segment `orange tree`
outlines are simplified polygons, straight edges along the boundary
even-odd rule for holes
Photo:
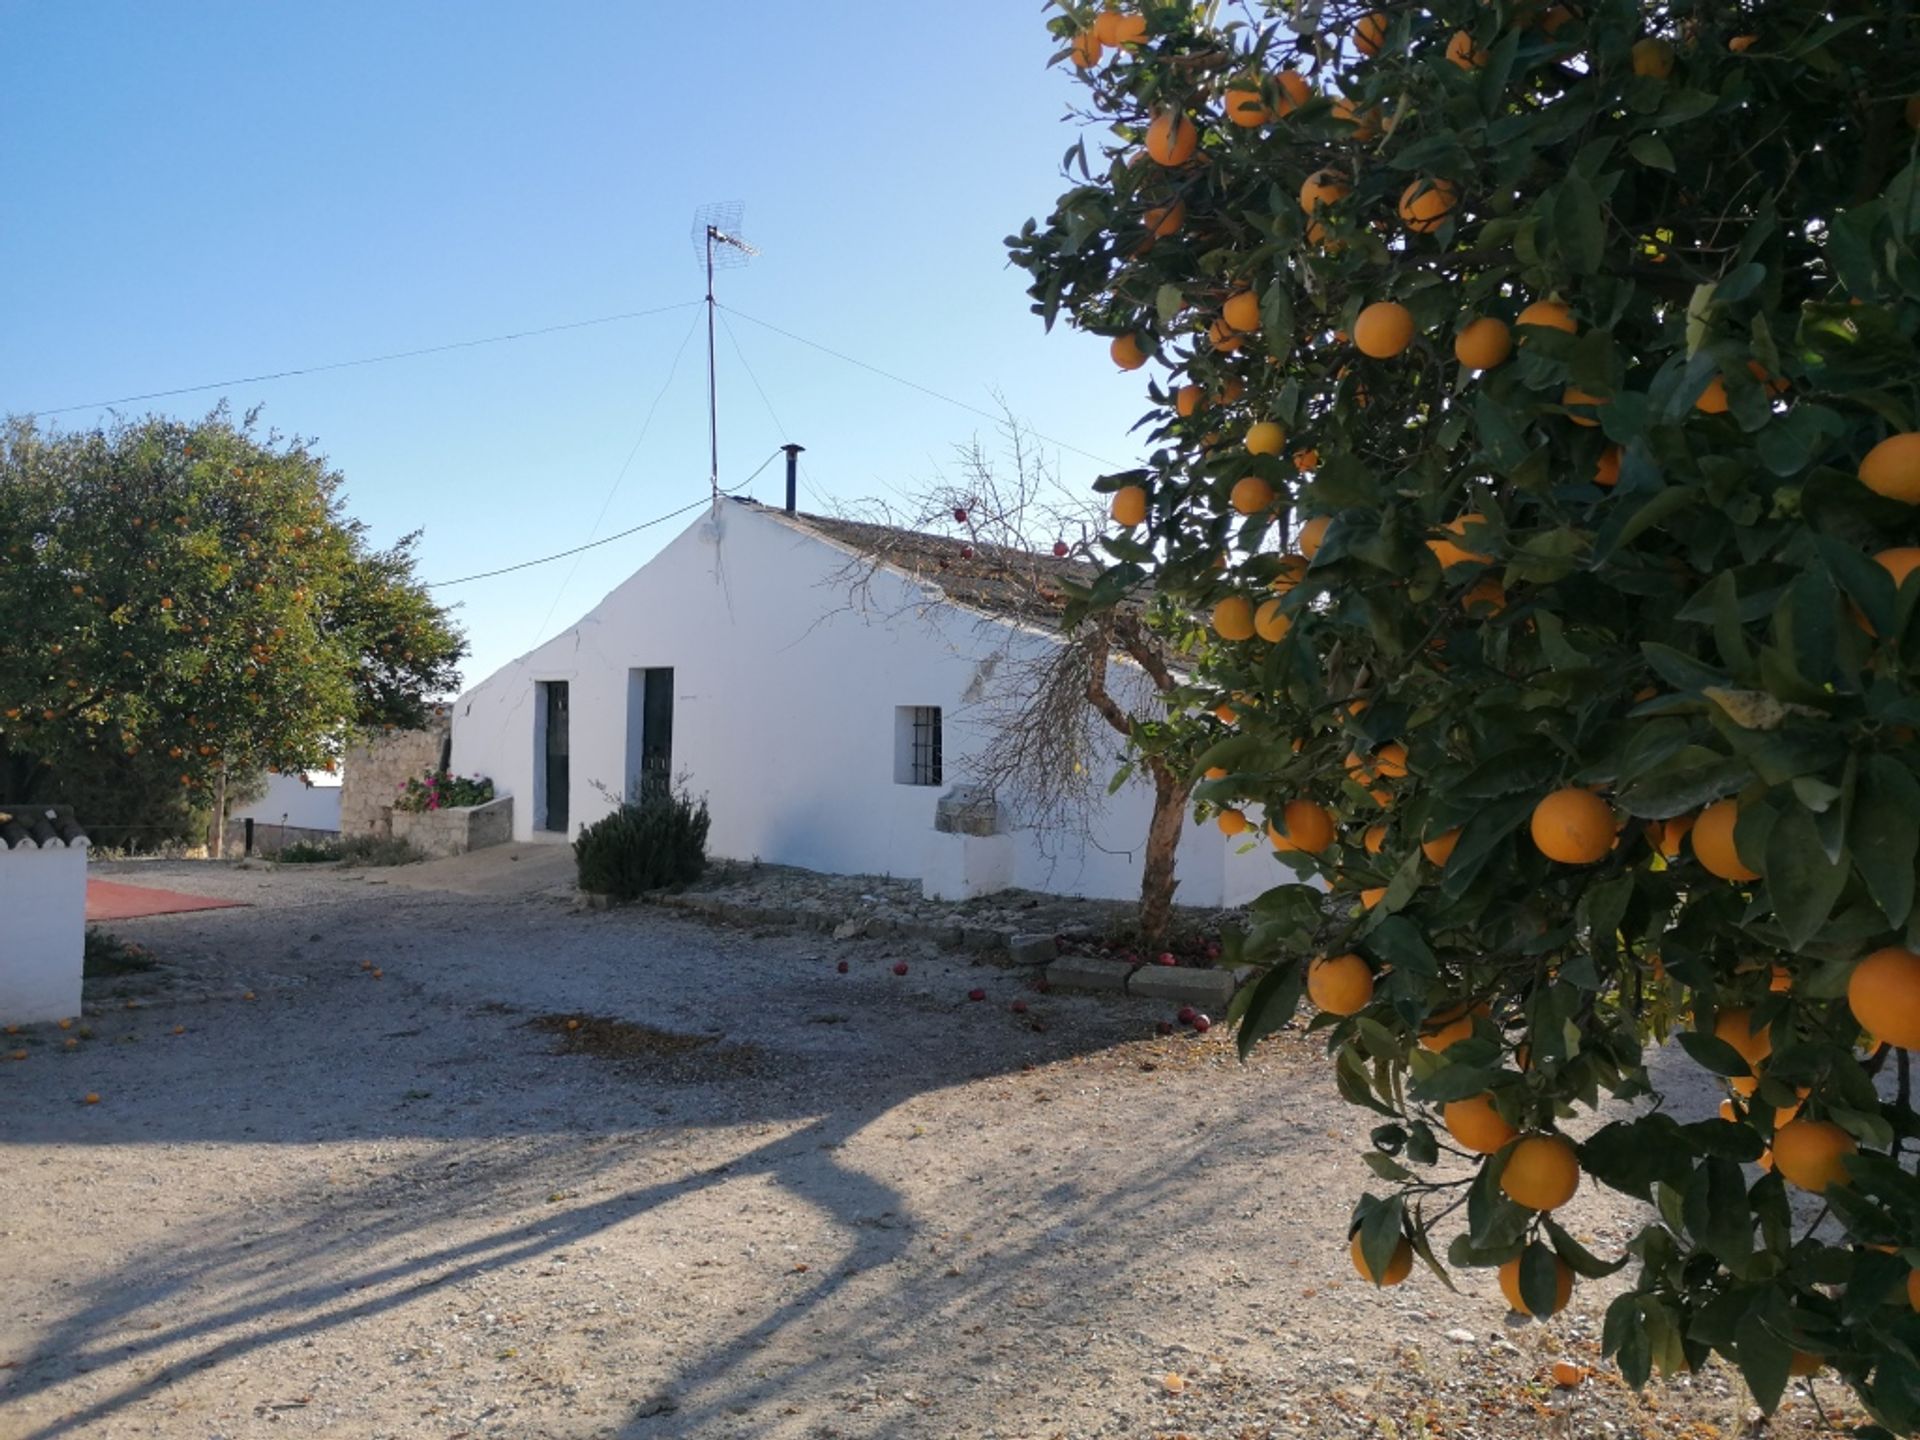
[[[0,800],[89,797],[88,823],[108,833],[156,820],[178,826],[183,809],[158,803],[154,790],[203,799],[223,774],[247,781],[261,770],[331,767],[349,725],[419,723],[425,700],[454,686],[464,643],[412,574],[411,537],[390,550],[373,550],[340,503],[341,476],[303,444],[257,434],[217,413],[195,424],[152,419],[104,430],[46,433],[16,420],[0,437]]]
[[[1217,732],[1194,794],[1203,808],[1263,806],[1272,842],[1334,890],[1280,884],[1255,904],[1242,958],[1267,967],[1237,1011],[1243,1048],[1288,1020],[1306,993],[1348,1098],[1381,1114],[1367,1161],[1391,1189],[1359,1201],[1351,1246],[1363,1275],[1397,1284],[1417,1253],[1436,1267],[1495,1266],[1515,1308],[1550,1315],[1578,1279],[1639,1265],[1607,1315],[1603,1344],[1633,1383],[1726,1355],[1769,1409],[1793,1374],[1828,1366],[1893,1430],[1920,1425],[1920,1206],[1905,1047],[1920,1045],[1920,914],[1913,905],[1920,824],[1920,622],[1920,424],[1920,190],[1913,71],[1920,33],[1902,6],[1457,0],[1366,8],[1135,4],[1122,11],[1057,0],[1050,27],[1106,133],[1068,152],[1070,192],[1009,242],[1041,314],[1111,337],[1114,361],[1151,377],[1151,463],[1101,482],[1113,499],[1112,565],[1085,603],[1096,607],[1147,581],[1212,621],[1211,682],[1186,723]],[[1623,1257],[1590,1255],[1554,1218],[1585,1177],[1656,1207]],[[1647,1047],[1670,1036],[1727,1096],[1719,1117],[1674,1113],[1649,1079]]]

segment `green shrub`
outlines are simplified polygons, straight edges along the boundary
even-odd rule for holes
[[[300,841],[285,847],[271,858],[282,864],[309,864],[339,861],[346,865],[377,867],[401,865],[422,861],[428,857],[405,839],[364,834],[326,841]]]
[[[695,880],[704,872],[710,818],[705,802],[680,795],[623,804],[617,811],[584,828],[574,844],[580,890],[628,901],[647,891]]]
[[[338,843],[303,840],[284,847],[272,857],[277,863],[292,864],[328,863],[342,859]]]

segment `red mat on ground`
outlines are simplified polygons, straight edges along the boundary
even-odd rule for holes
[[[212,909],[242,907],[244,902],[200,896],[174,891],[88,878],[86,894],[86,920],[90,922],[117,920]]]

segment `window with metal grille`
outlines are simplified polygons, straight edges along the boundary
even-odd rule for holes
[[[941,708],[936,706],[903,706],[896,709],[895,742],[895,783],[935,787],[943,783],[943,729]]]

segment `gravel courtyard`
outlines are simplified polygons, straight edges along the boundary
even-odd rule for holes
[[[1607,1285],[1586,1286],[1553,1324],[1510,1323],[1490,1275],[1468,1275],[1455,1296],[1425,1272],[1387,1293],[1359,1284],[1346,1259],[1346,1212],[1371,1178],[1357,1158],[1370,1123],[1338,1099],[1317,1040],[1289,1032],[1242,1067],[1225,1032],[1156,1038],[1165,1005],[1034,992],[1021,974],[926,945],[713,927],[650,907],[586,913],[565,899],[564,851],[501,857],[463,878],[457,862],[382,873],[156,862],[95,867],[111,877],[244,900],[249,907],[116,923],[115,934],[153,949],[164,968],[89,988],[99,1011],[70,1032],[40,1026],[7,1040],[27,1058],[0,1064],[0,1438],[107,1437],[693,1437],[1250,1440],[1300,1436],[1730,1436],[1750,1433],[1745,1397],[1723,1369],[1634,1398],[1603,1368],[1574,1392],[1553,1389],[1546,1368],[1559,1357],[1594,1366]],[[1575,1231],[1611,1252],[1639,1221],[1631,1204],[1588,1191],[1566,1212]],[[1804,1391],[1764,1431],[1817,1433]]]

